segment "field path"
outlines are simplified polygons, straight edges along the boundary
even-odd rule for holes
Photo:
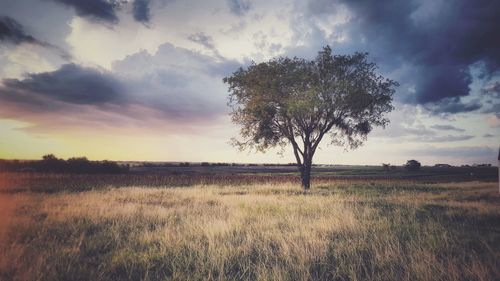
[[[8,230],[15,208],[15,202],[13,196],[8,194],[2,193],[0,193],[0,246],[4,246],[3,245],[6,241]]]

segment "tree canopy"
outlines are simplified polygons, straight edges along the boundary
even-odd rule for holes
[[[241,68],[223,80],[229,87],[229,104],[232,108],[232,121],[241,126],[240,133],[243,139],[233,141],[240,149],[253,148],[263,151],[273,147],[291,144],[301,175],[303,187],[307,189],[310,185],[310,171],[314,154],[325,135],[329,134],[334,144],[353,149],[360,146],[375,126],[385,126],[389,121],[384,115],[393,109],[392,99],[397,83],[376,73],[377,68],[375,64],[367,61],[368,53],[355,53],[351,55],[332,55],[331,47],[325,46],[314,60],[280,57],[257,64],[253,62],[247,69]]]

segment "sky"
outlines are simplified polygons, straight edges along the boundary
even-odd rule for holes
[[[239,68],[280,56],[313,59],[324,46],[329,45],[335,54],[351,54],[357,51],[369,53],[369,59],[378,65],[378,73],[400,83],[393,99],[395,110],[389,113],[390,124],[384,129],[376,128],[360,148],[347,151],[324,140],[314,159],[315,164],[403,164],[410,159],[416,159],[426,165],[438,163],[461,164],[486,163],[496,164],[500,140],[500,0],[411,0],[407,1],[391,0],[261,0],[18,0],[0,2],[0,159],[39,159],[43,154],[52,153],[59,157],[85,156],[92,159],[164,161],[286,163],[295,161],[289,148],[281,155],[277,149],[262,153],[238,150],[230,145],[230,138],[238,136],[239,128],[230,121],[228,102],[228,87],[221,81]]]

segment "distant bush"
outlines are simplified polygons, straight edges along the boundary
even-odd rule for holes
[[[211,163],[211,166],[231,166],[229,165],[231,164],[222,162],[218,162],[216,163]]]
[[[209,166],[211,165],[207,162],[203,162],[202,161],[201,166]]]
[[[421,166],[421,163],[419,161],[415,160],[408,160],[406,164],[405,163],[405,168],[409,171],[413,171],[420,170]]]
[[[382,170],[387,172],[392,171],[393,171],[397,170],[397,166],[391,165],[389,164],[391,163],[382,163]]]
[[[389,163],[385,164],[387,163],[382,163],[382,169],[385,171],[389,171],[391,166],[390,165]]]

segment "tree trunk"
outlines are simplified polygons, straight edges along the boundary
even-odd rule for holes
[[[300,166],[301,180],[302,189],[307,190],[310,188],[310,181],[311,175],[310,177],[311,171],[312,161],[310,160],[305,160],[301,167]]]

